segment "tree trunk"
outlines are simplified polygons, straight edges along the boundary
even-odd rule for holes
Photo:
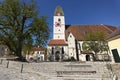
[[[16,52],[17,57],[18,55],[18,60],[21,61],[23,61],[22,50],[21,49],[17,49]]]
[[[97,53],[95,53],[94,58],[96,62],[98,60]]]
[[[24,61],[24,59],[22,53],[22,43],[19,39],[18,45],[16,51],[16,53],[19,59],[17,60]]]

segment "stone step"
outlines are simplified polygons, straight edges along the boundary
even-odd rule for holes
[[[34,68],[33,70],[46,74],[46,76],[49,78],[46,80],[111,80],[110,77],[109,71],[108,70],[104,63],[102,64],[103,63],[98,63],[94,62],[96,63],[90,62],[80,63],[76,62],[78,63],[74,62],[56,62],[46,63],[42,62],[44,63],[36,64],[35,63]],[[40,67],[35,67],[38,66]]]
[[[92,77],[83,77],[85,78],[81,77],[50,77],[52,78],[48,78],[48,80],[113,80],[110,78],[104,78],[94,77],[96,78]]]
[[[90,65],[83,64],[85,65],[77,64],[73,64],[75,65],[71,64],[69,65],[64,65],[64,67],[68,67],[79,68],[84,68],[82,67],[87,68],[92,68],[92,66]]]
[[[86,75],[92,75],[96,74],[96,71],[70,71],[66,70],[68,71],[56,71],[58,77],[69,76],[73,76]]]

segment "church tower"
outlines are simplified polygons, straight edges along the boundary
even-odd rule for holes
[[[53,39],[65,39],[65,23],[64,14],[62,8],[59,6],[57,6],[54,13],[54,17],[53,20],[54,18],[53,23]]]
[[[48,44],[48,54],[51,55],[52,55],[52,60],[55,61],[61,61],[67,57],[63,56],[67,53],[66,50],[67,52],[66,48],[67,50],[67,44],[65,40],[65,23],[64,14],[62,8],[59,6],[57,6],[54,13],[53,20],[53,39],[50,40]]]

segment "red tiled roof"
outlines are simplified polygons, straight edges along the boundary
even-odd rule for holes
[[[52,45],[67,45],[65,41],[66,40],[60,39],[51,39],[48,44],[49,46]]]
[[[32,50],[35,51],[44,51],[46,49],[42,47],[33,47]]]
[[[105,26],[110,29],[110,30],[115,31],[117,27],[109,25],[103,25]]]
[[[66,25],[65,36],[66,36],[66,41],[70,33],[72,33],[76,40],[83,41],[86,34],[92,32],[99,31],[103,32],[106,36],[107,37],[116,30],[116,27],[114,26],[106,25],[100,24],[102,25]],[[54,39],[50,40],[51,41],[47,44],[50,46],[51,45],[67,45],[65,41],[65,40],[61,39]]]
[[[68,37],[70,32],[71,33],[72,33],[76,40],[84,40],[84,38],[86,34],[91,32],[98,31],[104,32],[105,35],[108,36],[116,29],[116,27],[107,25],[102,25],[104,24],[100,25],[72,25],[68,27],[68,25],[66,31],[65,32],[66,36],[66,40]]]

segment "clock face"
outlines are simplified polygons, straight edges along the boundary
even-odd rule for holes
[[[55,22],[55,27],[61,27],[61,23],[59,22]]]

